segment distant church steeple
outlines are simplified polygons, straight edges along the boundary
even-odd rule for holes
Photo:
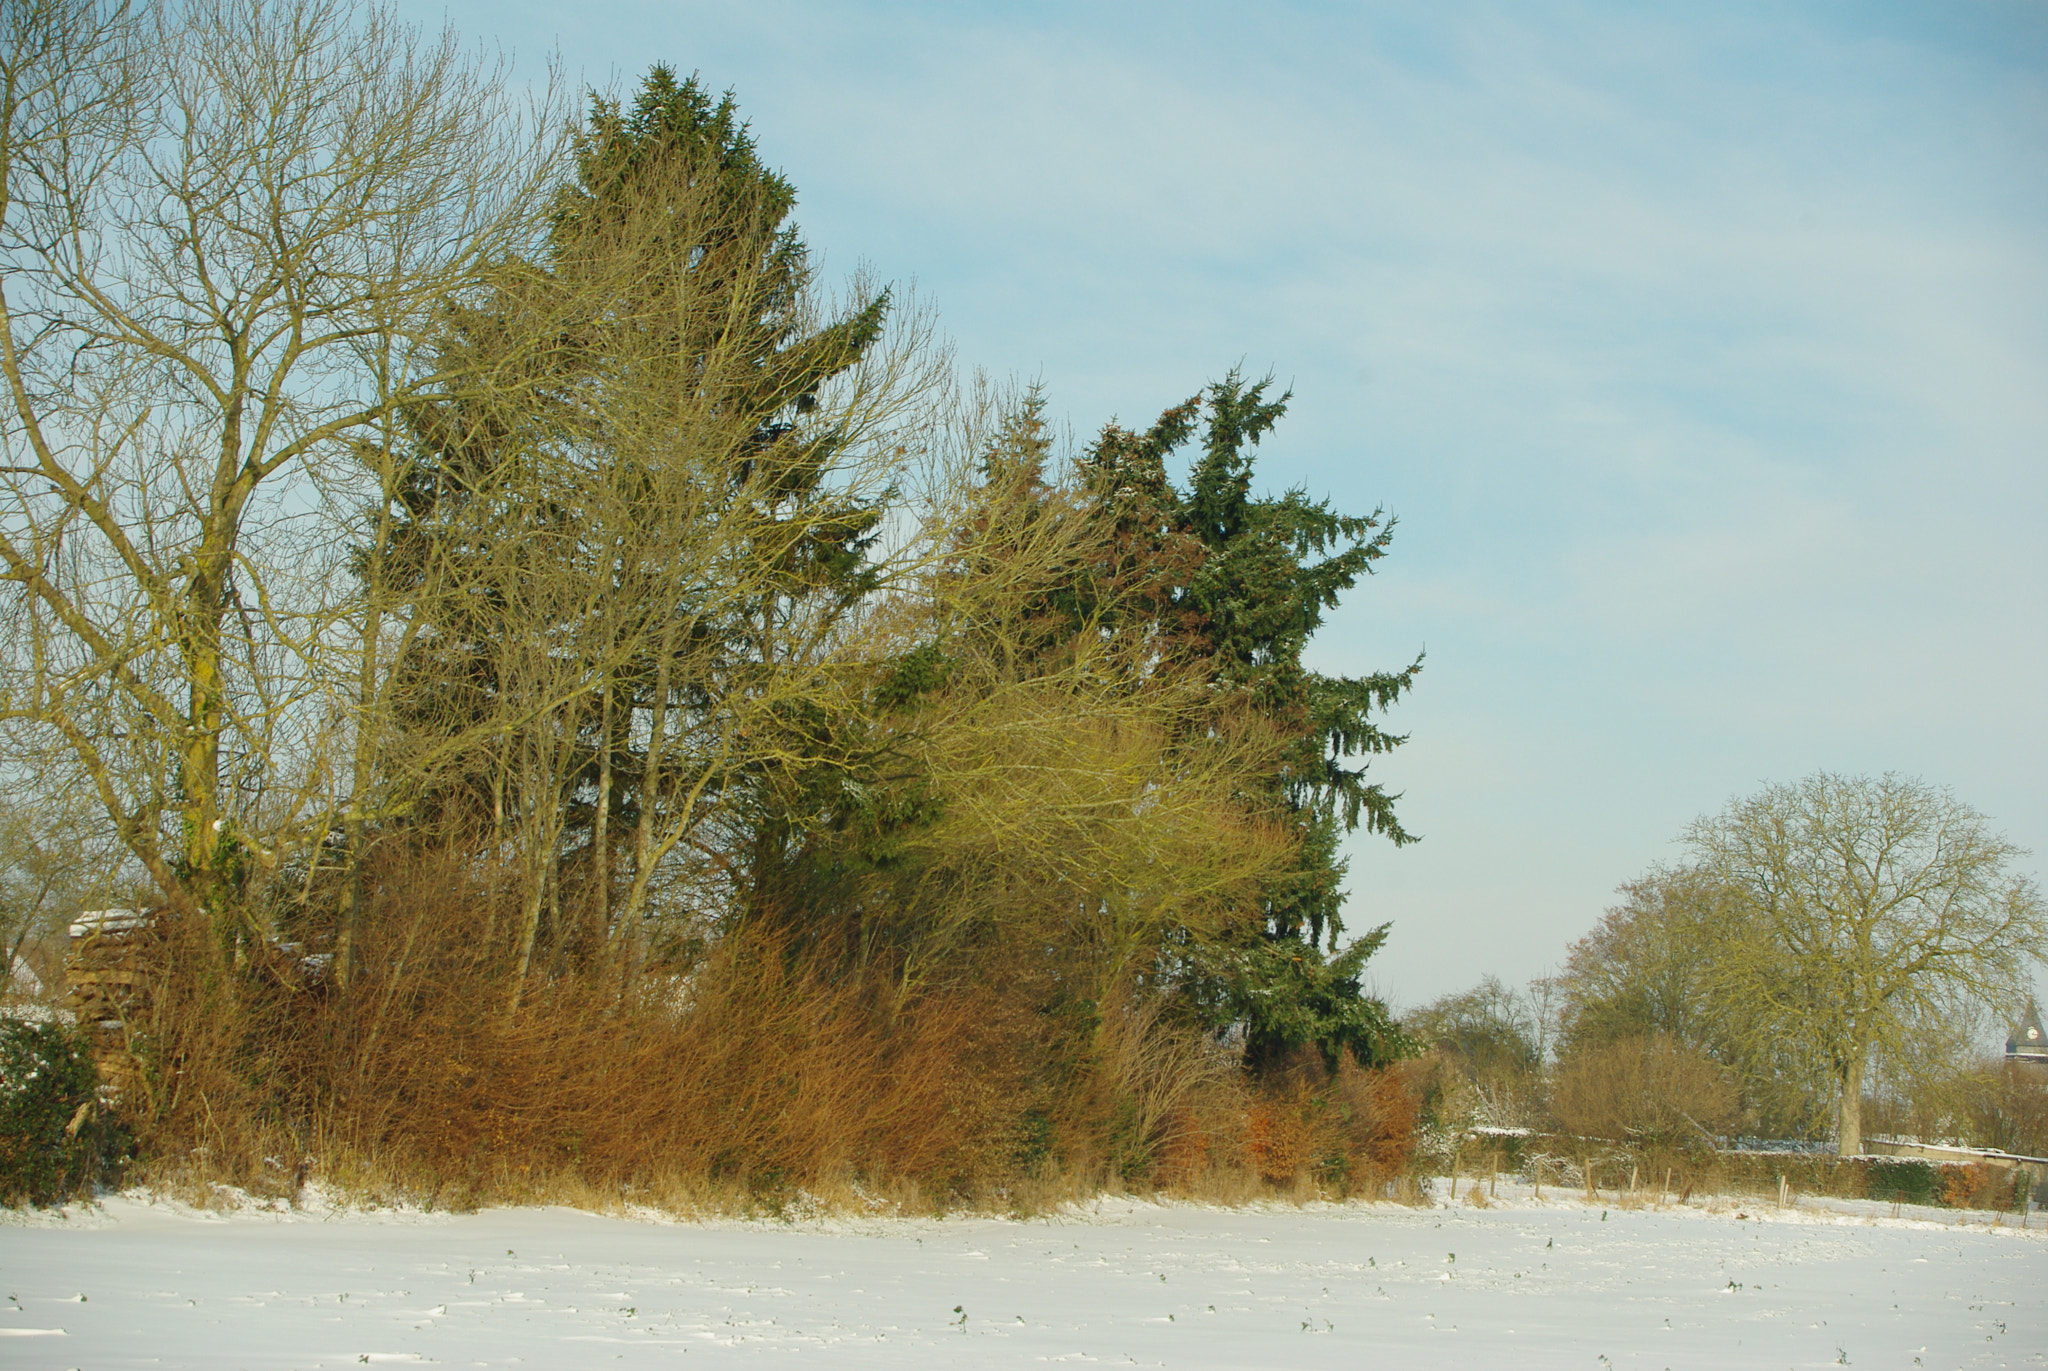
[[[2041,1013],[2036,1003],[2030,999],[2025,1016],[2013,1030],[2007,1042],[2005,1054],[2007,1061],[2022,1061],[2048,1063],[2048,1031],[2044,1031]]]

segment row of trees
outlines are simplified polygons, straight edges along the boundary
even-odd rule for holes
[[[1384,927],[1341,949],[1339,837],[1357,827],[1409,840],[1364,763],[1401,742],[1378,724],[1420,668],[1333,679],[1300,660],[1322,617],[1386,552],[1392,522],[1253,488],[1253,457],[1288,398],[1234,373],[1139,430],[1109,425],[1080,453],[1057,452],[1038,395],[960,388],[925,315],[866,279],[826,290],[791,222],[795,190],[763,161],[733,102],[657,66],[629,102],[594,96],[582,118],[509,99],[501,70],[344,0],[24,0],[0,12],[0,316],[5,767],[19,804],[39,814],[90,795],[68,830],[112,845],[142,901],[171,911],[184,1012],[215,1024],[254,1004],[274,1032],[279,984],[304,999],[419,1010],[433,977],[400,982],[450,910],[504,1032],[551,986],[602,987],[614,1006],[685,1003],[715,948],[747,938],[828,978],[871,978],[900,1006],[937,987],[1008,987],[1028,1013],[1104,1022],[1145,999],[1144,1021],[1233,1039],[1257,1073],[1301,1060],[1385,1062],[1401,1039],[1358,981]],[[175,1111],[182,1068],[164,1068],[152,1109]],[[255,1053],[255,1031],[204,1050]]]
[[[2003,1146],[2019,1141],[1987,1101],[2003,1089],[1978,1066],[1985,1024],[2022,1009],[2048,945],[2048,920],[2036,885],[2013,866],[2024,854],[1951,793],[1906,777],[1857,778],[1822,773],[1738,800],[1686,830],[1688,859],[1622,885],[1622,901],[1569,950],[1561,972],[1520,993],[1494,982],[1438,1002],[1408,1021],[1420,1035],[1445,1045],[1497,1120],[1524,1122],[1544,1103],[1543,1067],[1555,1061],[1548,1102],[1559,1121],[1687,1136],[1742,1128],[1774,1136],[1833,1136],[1844,1155],[1861,1151],[1867,1103],[1925,1132]]]

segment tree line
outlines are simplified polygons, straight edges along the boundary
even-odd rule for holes
[[[723,1070],[795,1049],[769,1032],[841,1024],[839,1064],[903,1091],[931,1072],[921,1107],[944,1114],[966,1073],[1017,1084],[1014,1103],[953,1127],[950,1173],[1092,1156],[1134,1177],[1185,1138],[1220,1051],[1247,1082],[1328,1081],[1392,1061],[1405,1040],[1359,979],[1386,928],[1344,942],[1339,841],[1356,828],[1410,840],[1368,764],[1403,741],[1381,724],[1421,666],[1332,678],[1301,661],[1324,616],[1388,551],[1392,520],[1256,488],[1253,462],[1289,397],[1234,371],[1138,429],[1111,424],[1074,451],[1054,441],[1041,393],[963,384],[916,302],[867,278],[823,283],[793,220],[796,190],[764,160],[733,99],[657,65],[628,97],[516,99],[503,68],[348,0],[23,0],[0,17],[0,339],[7,817],[25,836],[15,884],[70,872],[9,910],[14,944],[88,888],[160,910],[155,993],[128,1029],[161,1138],[254,1157],[272,1140],[390,1150],[443,1116],[519,1135],[565,1168],[591,1155],[594,1099],[575,1094],[576,1055],[598,1053],[623,1080],[701,1050],[692,1107],[746,1109]],[[799,1162],[707,1153],[704,1169],[785,1174],[824,1157],[781,1136]],[[796,1070],[778,1110],[813,1087]]]
[[[2048,1151],[2048,1080],[2032,1069],[1984,1060],[1982,1044],[2030,1010],[2033,974],[2048,960],[2048,921],[2036,883],[2015,865],[2026,855],[1950,791],[1906,776],[1858,777],[1821,772],[1795,783],[1771,785],[1691,824],[1683,835],[1686,857],[1622,884],[1619,903],[1568,950],[1561,970],[1518,992],[1492,978],[1407,1016],[1418,1038],[1435,1045],[1451,1093],[1444,1112],[1466,1122],[1526,1125],[1548,1119],[1576,1133],[1703,1146],[1735,1134],[1833,1141],[1841,1155],[1861,1153],[1870,1118],[1884,1131],[2042,1155]]]

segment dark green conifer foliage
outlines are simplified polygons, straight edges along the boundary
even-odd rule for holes
[[[1362,677],[1331,677],[1305,668],[1301,654],[1327,614],[1388,549],[1394,523],[1380,509],[1365,517],[1341,514],[1297,488],[1276,497],[1253,494],[1254,449],[1283,415],[1289,395],[1270,397],[1271,378],[1251,384],[1234,371],[1139,434],[1111,425],[1088,454],[1096,483],[1127,535],[1164,571],[1149,604],[1164,638],[1208,663],[1213,681],[1278,723],[1295,741],[1267,793],[1249,800],[1284,816],[1300,839],[1296,868],[1267,890],[1258,938],[1231,947],[1196,950],[1197,992],[1216,1017],[1246,1026],[1248,1061],[1263,1070],[1311,1043],[1331,1057],[1342,1047],[1369,1063],[1385,1060],[1402,1046],[1384,1007],[1359,995],[1361,967],[1388,934],[1384,924],[1339,953],[1344,862],[1337,852],[1343,834],[1362,826],[1401,845],[1414,840],[1395,816],[1396,798],[1367,776],[1370,759],[1405,742],[1376,721],[1413,685],[1422,663]],[[1184,493],[1167,476],[1166,461],[1201,430]]]

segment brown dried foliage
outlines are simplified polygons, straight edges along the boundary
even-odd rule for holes
[[[247,1183],[263,1174],[262,1157],[288,1145],[318,1157],[323,1168],[396,1178],[405,1188],[459,1202],[529,1194],[565,1177],[618,1191],[684,1179],[750,1196],[842,1177],[885,1176],[971,1194],[1000,1162],[992,1152],[1024,1052],[1017,1023],[964,994],[933,991],[902,1002],[881,977],[829,977],[769,941],[733,936],[689,967],[647,978],[628,996],[602,975],[557,975],[508,1013],[503,914],[482,901],[423,899],[416,881],[376,898],[365,921],[359,974],[346,995],[297,975],[298,965],[272,948],[276,969],[224,982],[206,977],[207,957],[173,956],[142,1049],[154,1077],[146,1144],[160,1166],[192,1162],[213,1178]]]
[[[1380,1195],[1410,1167],[1421,1100],[1409,1074],[1398,1067],[1368,1071],[1345,1059],[1333,1073],[1320,1069],[1320,1062],[1291,1071],[1262,1092],[1249,1113],[1246,1149],[1257,1173],[1270,1184],[1284,1188],[1309,1186],[1341,1194]]]
[[[1406,1166],[1415,1114],[1413,1092],[1399,1075],[1351,1067],[1259,1095],[1229,1050],[1159,1015],[1157,1003],[1130,996],[1098,1022],[1076,1027],[1045,1011],[1041,979],[926,979],[912,988],[877,965],[857,974],[797,953],[780,936],[737,931],[688,962],[649,968],[626,994],[605,968],[560,970],[508,1009],[505,967],[516,946],[511,909],[461,861],[388,859],[364,909],[357,975],[344,995],[273,942],[245,948],[241,975],[223,978],[195,920],[161,920],[157,991],[135,1028],[150,1087],[130,1108],[141,1127],[145,1176],[162,1183],[228,1183],[287,1198],[312,1174],[450,1205],[550,1198],[609,1204],[636,1197],[673,1207],[774,1208],[798,1194],[868,1194],[918,1208],[969,1205],[1033,1208],[1104,1188],[1240,1199],[1263,1193],[1375,1193]]]

